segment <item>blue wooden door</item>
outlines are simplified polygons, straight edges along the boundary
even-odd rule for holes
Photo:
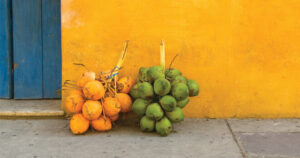
[[[12,14],[11,18],[12,24],[12,32],[11,36],[12,40],[12,47],[11,54],[13,63],[7,63],[9,71],[9,65],[12,65],[13,73],[7,80],[11,80],[11,84],[9,89],[14,92],[11,96],[16,99],[29,99],[52,98],[58,98],[57,91],[61,82],[61,48],[60,13],[60,0],[4,0],[11,4],[11,10]]]
[[[0,91],[0,97],[3,98],[11,98],[12,96],[12,54],[11,49],[12,51],[11,40],[11,21],[10,19],[11,15],[11,11],[10,13],[11,7],[10,0],[0,0],[0,86],[1,84]]]

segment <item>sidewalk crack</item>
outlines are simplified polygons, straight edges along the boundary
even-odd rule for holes
[[[235,134],[234,133],[231,126],[226,118],[225,120],[224,120],[233,138],[235,142],[238,147],[243,158],[246,158],[246,155],[241,145],[238,141]]]

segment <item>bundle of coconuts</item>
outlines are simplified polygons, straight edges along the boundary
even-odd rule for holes
[[[123,62],[125,58],[128,45],[128,41],[126,41],[120,57],[118,62],[116,66],[112,69],[99,73],[94,72],[89,70],[84,64],[78,63],[73,63],[76,65],[82,66],[87,69],[80,77],[77,81],[70,80],[66,80],[63,85],[63,89],[68,94],[65,100],[65,107],[70,117],[70,129],[73,134],[83,134],[87,132],[90,126],[97,131],[108,131],[112,129],[112,126],[116,120],[118,120],[120,113],[129,113],[132,109],[132,100],[128,94],[130,90],[134,83],[134,81],[131,77],[127,76],[119,78],[118,75]]]
[[[173,128],[172,123],[180,122],[184,120],[184,114],[182,110],[189,102],[189,97],[197,96],[199,93],[199,86],[196,81],[187,79],[178,69],[173,68],[169,68],[165,70],[165,45],[163,40],[160,45],[161,61],[161,66],[153,66],[149,68],[145,68],[143,67],[139,69],[138,79],[135,85],[131,88],[130,93],[131,97],[135,99],[132,107],[134,112],[140,117],[140,128],[142,131],[149,132],[155,131],[162,136],[166,136],[171,133]]]

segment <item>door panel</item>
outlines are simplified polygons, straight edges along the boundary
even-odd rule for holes
[[[0,98],[30,99],[51,98],[59,98],[56,92],[60,88],[61,82],[61,45],[60,12],[60,0],[0,0],[0,58],[5,60],[0,60]]]
[[[43,65],[42,61],[43,57],[42,48],[42,32],[41,27],[42,23],[41,16],[41,4],[42,4],[41,0],[12,0],[13,30],[13,37],[14,77],[14,99],[26,99],[43,98],[42,83],[42,75]]]
[[[60,0],[42,0],[42,26],[43,48],[43,98],[55,98],[59,97],[56,92],[60,87],[59,86],[61,83],[61,33],[60,10]]]
[[[11,1],[9,0],[0,0],[0,98],[10,98],[12,97],[12,93],[11,89],[12,85],[12,77],[11,79],[12,73],[12,68],[11,41],[11,15],[10,11],[11,7]]]

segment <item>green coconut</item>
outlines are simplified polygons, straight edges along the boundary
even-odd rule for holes
[[[186,85],[187,81],[186,77],[185,77],[181,75],[177,75],[176,77],[175,75],[174,81],[176,82],[185,83]]]
[[[149,132],[153,131],[155,127],[155,120],[152,120],[148,118],[145,116],[143,116],[140,121],[140,128],[142,131]]]
[[[184,120],[184,114],[182,110],[180,109],[182,108],[176,107],[173,111],[169,112],[166,112],[166,114],[170,121],[176,123]]]
[[[138,94],[140,98],[145,99],[151,99],[154,95],[154,93],[153,88],[151,84],[147,82],[142,82],[144,83],[140,83],[138,87]]]
[[[177,104],[176,100],[173,96],[167,95],[163,97],[159,100],[159,102],[160,104],[164,110],[168,112],[172,111],[176,108],[176,104]]]
[[[163,117],[161,120],[157,121],[155,126],[156,132],[162,136],[166,136],[170,134],[172,130],[172,125],[168,118],[167,117]]]
[[[130,89],[130,93],[129,93],[131,97],[135,99],[139,98],[139,95],[138,88],[140,84],[140,82],[139,82],[135,84],[134,84],[132,88]]]
[[[164,114],[163,110],[162,109],[158,103],[153,103],[149,105],[146,110],[146,116],[150,119],[154,120],[158,120],[162,118]]]
[[[199,87],[198,83],[194,80],[189,80],[188,79],[187,84],[189,91],[189,95],[190,97],[197,96],[199,93]]]
[[[167,79],[163,78],[158,78],[160,79],[156,79],[154,82],[154,90],[155,94],[159,95],[160,96],[164,96],[169,93],[171,89],[171,85],[169,81]]]
[[[142,99],[138,98],[140,99],[136,99],[133,104],[132,106],[133,112],[140,116],[141,116],[145,115],[147,107],[147,106],[149,103],[149,101]]]
[[[185,99],[178,101],[177,102],[177,107],[182,108],[183,108],[189,103],[189,99],[187,96]]]
[[[165,75],[167,79],[171,81],[175,79],[176,76],[180,76],[181,74],[181,73],[178,69],[172,68],[173,69],[169,69],[165,71]]]
[[[176,83],[172,88],[172,96],[175,97],[176,100],[182,100],[189,96],[189,91],[187,85],[183,83]]]
[[[182,83],[187,84],[187,80],[186,77],[179,75],[177,76],[172,80],[171,84],[172,86],[178,83]]]
[[[163,68],[164,67],[158,66],[153,66],[151,67],[150,67],[147,73],[148,73],[149,80],[152,84],[156,79],[161,78],[165,78],[165,74]]]
[[[144,82],[148,82],[149,81],[148,74],[148,68],[141,67],[139,70],[139,74],[138,77],[139,81]]]

